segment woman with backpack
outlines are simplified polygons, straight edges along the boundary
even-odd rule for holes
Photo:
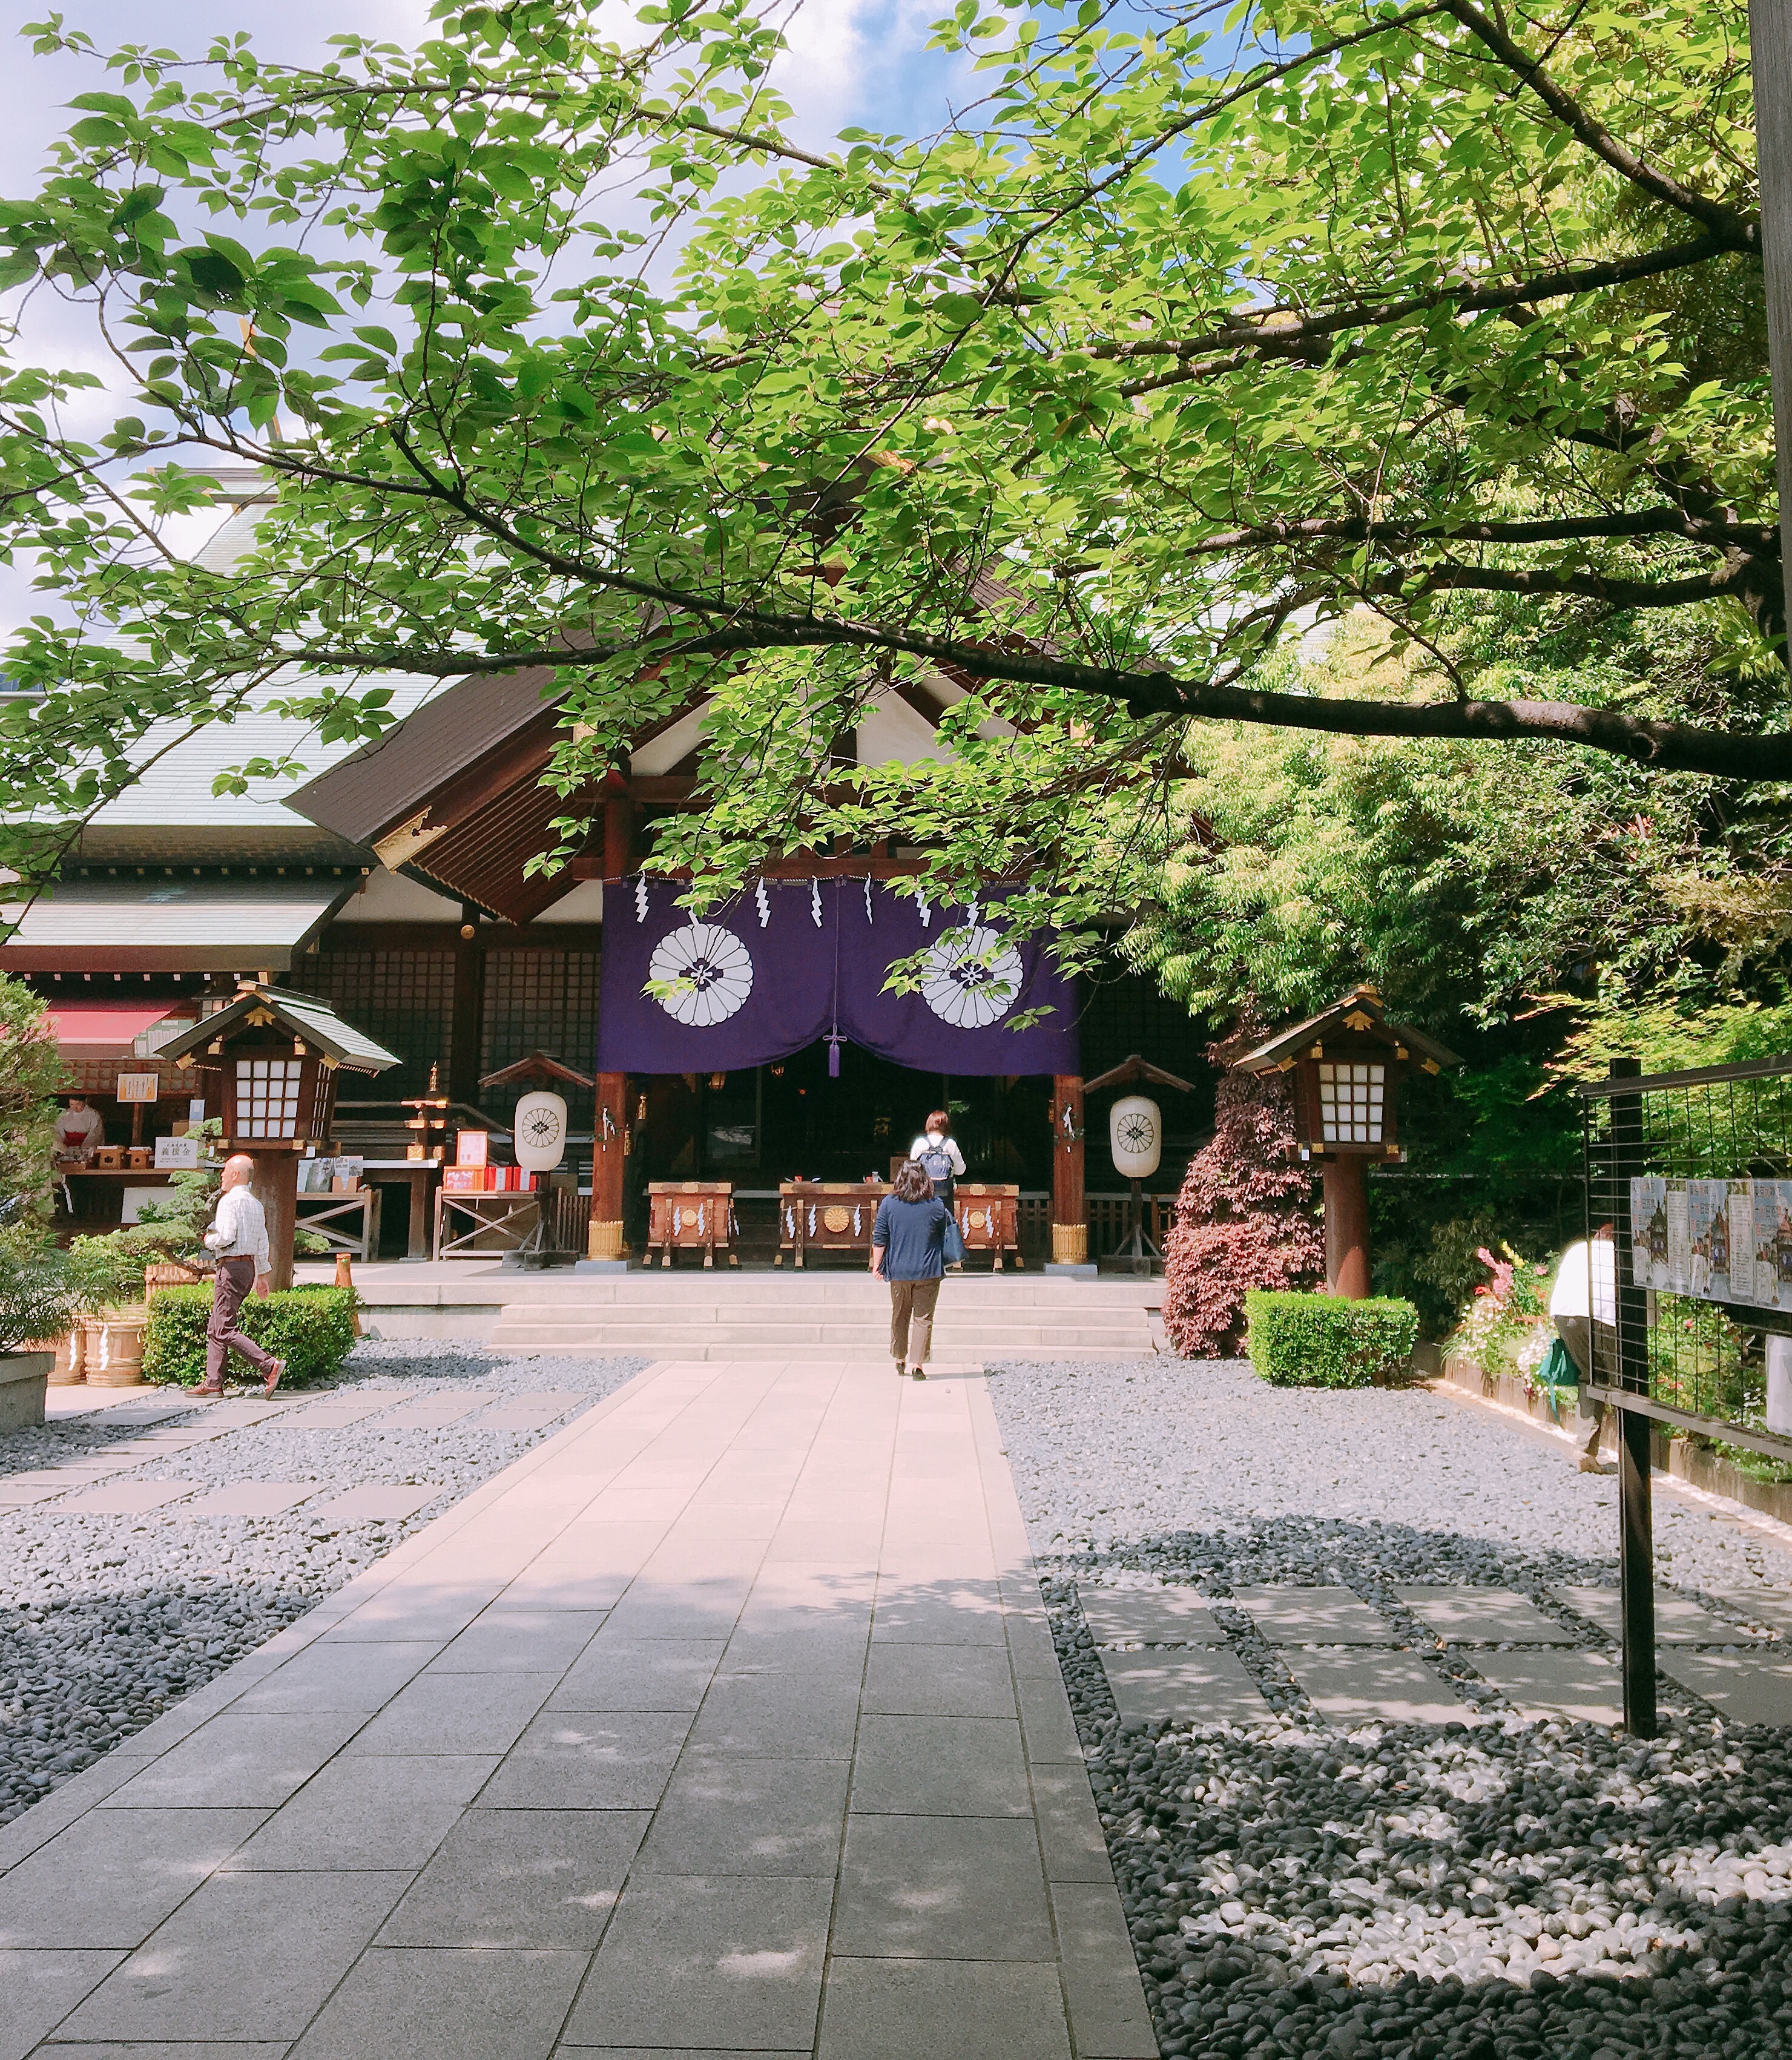
[[[952,1204],[954,1180],[966,1176],[966,1165],[956,1141],[951,1136],[949,1112],[936,1109],[927,1116],[924,1135],[915,1139],[908,1156],[929,1176],[934,1195],[950,1210]]]
[[[906,1371],[916,1380],[924,1379],[933,1319],[945,1265],[946,1249],[956,1229],[949,1210],[933,1192],[928,1174],[912,1157],[898,1168],[892,1192],[880,1202],[872,1228],[870,1268],[872,1274],[889,1282],[892,1305],[891,1351],[899,1379]]]

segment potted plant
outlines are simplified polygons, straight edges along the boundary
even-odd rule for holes
[[[69,1331],[82,1300],[80,1286],[72,1276],[65,1256],[31,1230],[13,1228],[0,1232],[0,1431],[43,1423],[46,1391],[56,1355],[54,1341]]]

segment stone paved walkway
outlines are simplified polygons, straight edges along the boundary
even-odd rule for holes
[[[811,1362],[657,1365],[458,1505],[285,1632],[0,1832],[0,2060],[541,2060],[556,2050],[628,2059],[1148,2060],[1156,2052],[988,1394],[978,1378],[898,1383],[886,1368]]]

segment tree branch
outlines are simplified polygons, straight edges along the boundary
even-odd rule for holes
[[[1470,0],[1440,0],[1443,7],[1524,82],[1585,147],[1642,191],[1702,223],[1713,239],[1724,248],[1760,254],[1760,221],[1698,193],[1648,163],[1616,138],[1563,88],[1499,26]]]
[[[1738,546],[1754,553],[1778,551],[1778,533],[1763,525],[1700,520],[1678,508],[1666,508],[1548,521],[1442,520],[1432,522],[1401,522],[1350,517],[1267,523],[1216,533],[1190,547],[1191,555],[1211,555],[1258,547],[1299,544],[1307,541],[1375,541],[1393,547],[1428,541],[1523,545],[1564,541],[1670,535],[1714,547]]]

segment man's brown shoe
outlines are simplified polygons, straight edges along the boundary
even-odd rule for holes
[[[286,1369],[286,1362],[283,1359],[277,1359],[266,1377],[264,1392],[270,1395],[276,1389]]]

